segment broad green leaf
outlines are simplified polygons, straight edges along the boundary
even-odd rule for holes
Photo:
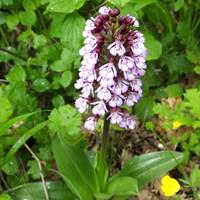
[[[70,71],[65,71],[61,76],[60,80],[59,81],[60,84],[65,88],[69,86],[72,80],[72,72]]]
[[[18,187],[14,188],[10,191],[8,191],[8,195],[9,193],[14,199],[23,200],[46,200],[46,199],[43,186],[41,182],[34,182],[36,183],[32,183],[24,184]],[[65,200],[63,199],[70,200],[78,200],[78,199],[63,183],[59,182],[46,182],[46,184],[48,191],[49,196],[51,200]]]
[[[52,100],[53,106],[57,108],[64,105],[65,103],[65,101],[62,95],[57,95],[55,96],[54,96]]]
[[[135,3],[136,5],[132,8],[136,11],[137,11],[145,7],[150,4],[157,2],[157,0],[139,0],[141,1],[136,0],[132,0],[131,3]]]
[[[194,121],[196,122],[192,123],[193,128],[195,129],[200,128],[200,121]]]
[[[39,150],[38,157],[42,160],[48,160],[52,159],[52,152],[51,145],[47,145],[44,147],[39,148]]]
[[[62,60],[55,60],[50,66],[50,68],[54,71],[58,72],[62,72],[66,70],[67,69],[67,65],[64,64]]]
[[[39,0],[33,0],[35,1],[29,0],[23,0],[22,3],[24,9],[27,10],[34,10],[39,6],[40,2]]]
[[[195,49],[193,48],[189,50],[189,48],[186,53],[186,57],[190,62],[200,65],[200,58],[199,55],[200,51],[199,47],[196,51],[196,47]]]
[[[33,82],[32,87],[32,88],[38,92],[43,92],[49,90],[51,87],[51,85],[47,79],[43,78],[38,78],[40,79],[37,79]]]
[[[57,109],[55,108],[51,113],[49,116],[50,123],[49,124],[50,131],[54,134],[55,133],[60,133],[66,138],[68,138],[67,135],[71,135],[71,136],[75,135],[79,135],[80,131],[81,121],[81,114],[73,107],[69,105],[64,105],[66,106],[62,106]]]
[[[196,116],[200,118],[200,108],[199,104],[200,100],[200,91],[198,89],[194,88],[193,89],[189,89],[185,91],[187,92],[184,94],[185,100],[185,105],[190,108],[190,112],[191,112],[196,115]]]
[[[19,122],[24,120],[32,115],[36,114],[38,112],[32,112],[34,113],[29,113],[22,115],[16,117],[8,121],[2,125],[0,127],[0,136],[4,134],[4,132],[6,132],[10,127]]]
[[[166,65],[168,68],[170,73],[173,74],[175,72],[180,73],[178,74],[183,73],[191,72],[193,69],[190,63],[186,59],[184,55],[182,54],[177,54],[177,52],[174,52],[170,53],[163,53],[161,59],[161,66],[162,66]]]
[[[174,8],[176,12],[180,10],[184,5],[184,0],[177,0],[175,3]]]
[[[17,160],[16,157],[14,157],[14,156],[10,158],[8,162],[4,165],[3,166],[1,169],[5,174],[10,175],[15,175],[13,174],[17,173],[18,169],[19,169],[19,165]]]
[[[10,115],[12,115],[13,112],[11,103],[9,101],[7,98],[0,98],[0,106],[1,104],[0,109],[0,123],[2,123],[6,121]]]
[[[169,105],[168,105],[165,103],[159,104],[161,103],[157,103],[153,108],[153,112],[156,114],[157,114],[162,118],[170,115],[170,109]]]
[[[147,33],[144,33],[145,41],[145,45],[148,50],[148,55],[146,59],[147,60],[155,60],[159,58],[162,52],[162,46],[160,42],[156,40],[153,36]]]
[[[59,38],[61,35],[61,27],[63,23],[64,19],[67,15],[64,13],[52,13],[51,16],[52,20],[48,29],[49,35],[49,36],[53,38],[55,37]]]
[[[0,194],[0,200],[13,200],[13,199],[10,195],[6,194]]]
[[[74,62],[81,58],[77,51],[70,49],[68,49],[64,48],[61,55],[61,58],[64,64],[68,66],[72,64]],[[69,66],[68,69],[71,69]]]
[[[7,14],[3,12],[0,12],[0,25],[7,23]],[[1,7],[1,3],[0,1],[0,5]]]
[[[165,89],[167,88],[164,87],[160,87],[154,90],[156,99],[158,99],[167,98],[167,94]]]
[[[120,7],[124,7],[127,3],[131,1],[132,0],[108,0],[108,2],[116,6],[122,8]]]
[[[145,120],[148,119],[154,115],[153,111],[153,107],[155,104],[154,100],[150,98],[146,97],[143,98],[136,104],[135,109],[137,117],[141,120]]]
[[[48,6],[46,11],[49,12],[56,12],[67,13],[71,13],[76,10],[77,10],[82,7],[86,0],[77,0],[73,1],[69,0],[49,0],[50,4]]]
[[[194,147],[190,148],[189,147],[190,151],[194,152],[197,156],[200,156],[200,144],[198,144],[196,145]]]
[[[143,155],[135,157],[127,162],[119,173],[114,176],[111,180],[121,177],[128,176],[133,178],[137,180],[139,189],[143,188],[144,186],[154,180],[158,177],[171,170],[179,163],[184,159],[184,155],[182,153],[178,152],[171,151],[171,153],[167,152],[168,151],[164,151],[160,152],[157,152],[147,153]],[[172,155],[170,155],[173,154],[173,158]]]
[[[40,4],[43,5],[50,2],[48,1],[50,0],[40,0]]]
[[[194,187],[198,187],[200,184],[200,169],[196,167],[195,167],[192,172],[191,174],[191,178],[192,184]]]
[[[78,148],[70,144],[64,140],[56,134],[53,139],[53,152],[59,171],[64,179],[64,180],[67,185],[80,199],[81,200],[93,200],[94,198],[93,194],[96,192],[96,184],[94,170],[89,160],[89,159],[85,153],[84,150]]]
[[[198,74],[200,74],[200,66],[198,64],[194,69],[194,71]]]
[[[19,18],[18,15],[14,14],[15,15],[9,15],[6,17],[6,21],[8,28],[12,30],[17,26],[19,22]]]
[[[135,5],[130,2],[125,5],[127,6],[121,7],[120,8],[120,14],[124,16],[129,15],[134,16],[137,20],[139,18],[138,14],[133,8],[134,6]]]
[[[35,24],[37,16],[36,18],[36,16],[35,12],[31,10],[26,10],[28,11],[23,11],[19,12],[19,14],[20,22],[24,25],[30,27]]]
[[[76,12],[71,14],[70,14],[66,16],[64,21],[63,22],[61,29],[61,41],[64,46],[65,47],[69,49],[75,49],[79,48],[83,38],[82,35],[83,30],[85,25],[85,21],[83,17],[77,13]]]
[[[6,79],[11,83],[21,82],[25,82],[26,80],[26,73],[23,67],[19,66],[15,67],[13,67],[9,73],[10,74],[6,75]]]
[[[39,47],[42,47],[44,49],[45,44],[47,44],[47,38],[43,35],[34,34],[33,36],[34,36],[33,46],[35,49],[39,49]]]
[[[19,149],[22,145],[24,145],[25,142],[36,133],[43,128],[48,124],[48,121],[45,121],[41,123],[34,127],[30,130],[28,131],[20,138],[19,139],[12,147],[6,155],[3,161],[4,164],[6,164],[10,159]],[[21,118],[20,122],[23,119]],[[31,115],[26,115],[29,116]],[[22,117],[23,116],[19,116],[21,117]]]
[[[177,84],[172,84],[174,85],[168,85],[165,90],[168,95],[168,97],[181,97],[182,96],[184,91],[183,92],[183,87],[182,89],[181,85]]]
[[[30,160],[27,164],[27,165],[29,168],[28,173],[34,181],[35,180],[36,180],[40,178],[40,171],[38,166],[38,162],[35,160]]]
[[[189,144],[188,144],[190,148],[194,147],[195,145],[199,143],[199,141],[198,136],[194,133],[192,133],[189,139]]]
[[[137,184],[137,180],[131,177],[119,177],[119,178],[109,181],[107,186],[106,189],[106,193],[111,194],[113,195],[111,196],[128,196],[139,195],[138,185]]]
[[[13,0],[1,0],[3,1],[3,5],[4,5],[8,6],[13,4],[14,3]]]

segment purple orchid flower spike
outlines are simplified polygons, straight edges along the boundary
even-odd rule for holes
[[[79,52],[83,58],[81,63],[82,65],[79,71],[79,78],[74,86],[81,91],[80,97],[76,100],[75,105],[81,113],[86,112],[91,107],[92,116],[87,119],[85,123],[85,128],[91,131],[95,129],[98,119],[102,116],[108,116],[107,119],[113,124],[118,124],[121,128],[130,129],[134,129],[136,123],[133,117],[129,115],[121,105],[134,106],[142,96],[142,85],[141,76],[145,75],[146,66],[145,59],[147,55],[147,50],[144,44],[145,40],[143,34],[136,30],[139,26],[139,24],[135,17],[129,15],[125,16],[119,16],[120,12],[118,8],[112,9],[104,6],[99,9],[99,14],[96,18],[92,18],[86,21],[86,25],[82,35],[85,36],[84,45]]]

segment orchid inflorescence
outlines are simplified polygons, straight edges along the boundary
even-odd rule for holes
[[[99,14],[96,18],[92,18],[86,21],[86,25],[82,35],[85,36],[84,45],[79,52],[83,58],[81,63],[82,65],[79,70],[79,78],[75,84],[75,87],[81,91],[80,97],[76,100],[75,105],[81,113],[85,112],[91,105],[92,109],[92,115],[85,121],[85,128],[91,131],[95,129],[98,119],[102,116],[106,115],[108,120],[113,124],[118,124],[121,128],[130,129],[134,129],[136,123],[133,117],[128,114],[126,109],[121,107],[122,105],[133,106],[142,96],[142,82],[140,77],[144,75],[146,67],[145,59],[147,55],[147,50],[144,45],[145,40],[143,34],[136,30],[139,25],[138,21],[133,17],[129,15],[125,16],[119,16],[120,12],[118,8],[112,9],[104,6],[99,9]]]

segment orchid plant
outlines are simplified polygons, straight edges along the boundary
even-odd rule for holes
[[[139,23],[135,17],[129,15],[125,16],[120,16],[120,10],[115,7],[114,9],[104,6],[99,9],[99,14],[94,18],[88,19],[83,33],[84,41],[84,45],[79,52],[82,57],[82,65],[79,70],[79,78],[75,84],[75,88],[80,90],[80,95],[74,104],[80,113],[86,112],[90,116],[85,120],[84,127],[92,133],[95,129],[100,118],[104,118],[104,122],[101,137],[101,146],[100,151],[96,153],[90,152],[79,147],[79,145],[73,145],[64,140],[59,134],[53,139],[53,150],[58,169],[62,176],[66,184],[74,194],[74,199],[89,200],[104,200],[108,199],[123,200],[128,199],[130,196],[139,195],[139,190],[145,185],[174,167],[183,159],[183,154],[176,152],[171,152],[171,154],[167,151],[151,153],[136,157],[127,162],[122,169],[122,170],[113,176],[109,176],[109,171],[107,163],[107,151],[109,143],[109,131],[113,123],[124,129],[135,129],[136,120],[129,113],[126,108],[134,106],[142,96],[142,83],[141,78],[144,74],[147,66],[145,60],[147,53],[147,49],[145,46],[145,39],[143,34],[137,30]]]

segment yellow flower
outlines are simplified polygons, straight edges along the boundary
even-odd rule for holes
[[[164,176],[161,181],[162,185],[161,186],[162,191],[163,191],[165,196],[172,196],[180,190],[180,185],[176,179],[172,178],[169,176]]]
[[[178,121],[174,121],[173,124],[173,128],[177,129],[178,128],[183,124]]]

